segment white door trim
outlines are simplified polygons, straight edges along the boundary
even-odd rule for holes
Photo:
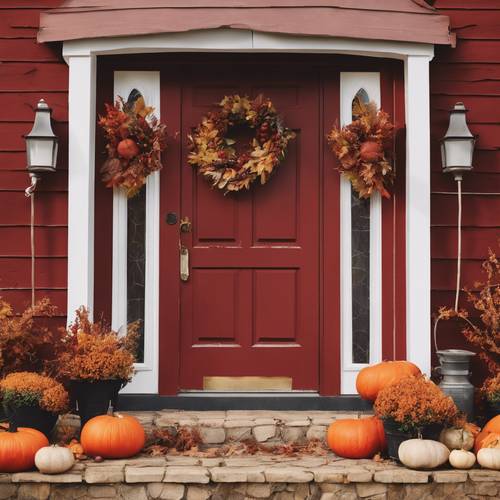
[[[233,52],[320,53],[344,54],[391,58],[403,60],[405,65],[407,148],[407,214],[406,219],[407,243],[407,358],[419,364],[423,371],[429,373],[430,363],[430,176],[429,65],[434,53],[433,45],[427,44],[313,37],[260,33],[247,30],[220,29],[181,33],[82,40],[63,42],[63,55],[69,66],[69,154],[68,285],[68,322],[74,318],[74,309],[83,304],[93,309],[94,265],[94,225],[95,137],[96,108],[95,97],[96,71],[96,55],[162,52]],[[156,229],[147,237],[158,238],[159,218],[159,203],[155,202]]]
[[[352,329],[352,267],[351,182],[341,176],[340,203],[341,231],[340,239],[341,247],[341,362],[342,369],[341,378],[341,394],[356,394],[355,383],[358,372],[369,364],[359,363],[354,363],[352,359],[353,334]],[[382,352],[382,319],[381,315],[382,299],[381,269],[382,265],[382,243],[381,239],[382,227],[381,196],[377,192],[370,200],[370,279],[369,283],[370,309],[370,320],[369,363],[381,362]],[[343,127],[352,121],[352,102],[358,91],[362,88],[366,91],[370,100],[381,106],[380,72],[340,72],[340,123]]]

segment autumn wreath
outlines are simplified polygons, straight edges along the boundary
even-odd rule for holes
[[[356,99],[353,108],[353,115],[355,119],[348,125],[340,129],[336,127],[329,133],[328,140],[332,150],[339,160],[338,170],[351,182],[354,190],[358,193],[360,198],[369,198],[375,191],[379,191],[385,198],[390,198],[389,189],[393,182],[394,172],[391,162],[391,155],[394,125],[390,122],[388,113],[377,109],[376,104],[372,102],[365,104]]]
[[[107,187],[119,186],[126,189],[128,197],[134,196],[144,184],[148,175],[162,168],[161,157],[161,152],[165,149],[166,125],[160,124],[153,114],[154,109],[145,105],[144,99],[137,90],[133,90],[126,102],[119,96],[115,105],[106,104],[106,114],[99,117],[98,123],[104,131],[107,142],[106,148],[108,156],[101,169],[102,178]]]
[[[261,184],[265,184],[285,156],[288,142],[295,137],[295,133],[285,127],[281,118],[277,113],[270,99],[266,98],[261,95],[252,101],[246,96],[232,95],[225,97],[219,104],[220,109],[205,116],[189,137],[190,152],[187,161],[193,166],[215,187],[228,192],[249,189],[251,183],[259,179]],[[249,148],[239,154],[233,146],[236,141],[227,137],[230,128],[244,126],[255,130],[255,136],[252,140]]]

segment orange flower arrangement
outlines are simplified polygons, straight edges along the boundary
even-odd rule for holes
[[[134,370],[133,366],[139,337],[139,322],[129,323],[126,335],[121,337],[103,321],[94,322],[90,321],[88,310],[82,307],[76,311],[76,318],[67,331],[63,340],[66,344],[67,348],[60,358],[60,371],[62,377],[72,380],[102,380],[111,379],[130,380]]]
[[[374,404],[375,415],[383,419],[391,419],[400,424],[400,429],[404,432],[415,432],[427,425],[432,424],[454,425],[460,417],[459,412],[451,397],[447,396],[431,381],[424,376],[412,376],[403,378],[398,382],[385,388],[380,391]]]
[[[69,402],[68,394],[62,385],[52,378],[31,372],[16,372],[8,375],[0,381],[0,389],[3,405],[12,408],[22,406],[38,406],[42,409],[52,413],[59,413],[63,412],[68,408]]]
[[[51,304],[49,299],[45,298],[36,303],[34,307],[29,307],[20,314],[16,314],[10,304],[0,299],[0,376],[17,371],[27,371],[44,372],[50,375],[56,375],[58,367],[57,361],[60,350],[64,348],[57,330],[53,331],[44,324],[47,318],[53,317],[56,313],[56,307]]]

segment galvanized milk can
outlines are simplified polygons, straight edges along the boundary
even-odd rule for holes
[[[438,351],[437,352],[441,365],[439,370],[443,378],[439,386],[444,393],[452,397],[457,407],[469,417],[469,419],[473,417],[474,410],[473,406],[474,402],[474,387],[469,380],[470,371],[469,367],[471,358],[476,354],[470,351],[458,349],[448,349]]]

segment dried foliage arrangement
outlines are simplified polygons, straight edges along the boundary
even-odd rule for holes
[[[167,454],[200,457],[204,458],[249,455],[254,455],[258,453],[287,456],[310,455],[325,455],[329,452],[324,440],[314,439],[310,440],[305,443],[266,444],[260,443],[253,439],[248,439],[237,442],[231,442],[215,447],[204,447],[201,437],[197,429],[182,426],[177,429],[173,427],[169,429],[156,429],[152,436],[151,443],[143,450],[150,456],[162,456]]]
[[[500,371],[497,375],[487,378],[483,385],[482,390],[483,393],[488,402],[494,404],[500,404]]]
[[[338,169],[351,183],[354,190],[358,193],[360,198],[368,198],[376,191],[380,192],[383,197],[390,198],[390,194],[388,190],[394,181],[394,172],[392,164],[392,149],[394,125],[390,122],[388,113],[377,109],[376,103],[372,102],[365,104],[360,100],[356,98],[353,114],[356,118],[350,124],[340,128],[334,126],[327,138],[331,148],[339,161]]]
[[[259,180],[261,184],[265,184],[284,158],[289,141],[295,137],[295,133],[286,127],[273,105],[271,100],[260,95],[252,101],[246,96],[232,95],[225,97],[219,104],[220,109],[206,115],[188,138],[190,150],[188,157],[188,163],[195,167],[214,187],[222,190],[226,193],[249,188],[254,181]],[[247,127],[255,131],[255,136],[247,149],[239,155],[233,146],[236,141],[226,136],[233,127]]]
[[[492,388],[499,385],[498,379],[500,371],[500,263],[494,251],[488,248],[488,258],[481,264],[486,280],[473,283],[475,291],[464,288],[468,300],[479,314],[479,321],[469,319],[469,312],[462,309],[458,311],[447,307],[440,307],[434,323],[434,340],[436,345],[437,326],[440,321],[455,318],[465,321],[465,326],[462,333],[469,342],[479,350],[479,356],[485,363],[491,375],[483,387],[483,393],[492,395]]]
[[[66,350],[60,355],[60,372],[63,379],[78,380],[103,380],[112,379],[129,380],[133,376],[135,356],[139,338],[139,322],[135,322],[128,325],[127,332],[124,336],[120,336],[107,325],[103,320],[95,322],[90,321],[88,310],[83,306],[76,311],[76,318],[65,333],[63,339],[66,345]]]
[[[17,315],[10,304],[0,299],[0,376],[4,376],[9,373],[17,371],[28,371],[43,372],[50,375],[56,375],[58,368],[58,357],[63,345],[60,341],[60,336],[58,332],[49,328],[46,324],[47,318],[53,317],[56,313],[56,307],[51,304],[49,300],[45,298],[37,302],[34,307],[29,307]]]
[[[416,433],[423,427],[431,424],[441,424],[447,426],[453,426],[457,424],[460,417],[459,412],[452,398],[446,395],[431,381],[424,376],[411,376],[402,379],[398,382],[385,388],[380,391],[374,404],[375,415],[383,419],[392,419],[399,424],[401,431]]]
[[[69,407],[69,399],[68,394],[62,385],[52,378],[29,372],[16,372],[8,375],[0,381],[0,391],[3,405],[11,409],[23,406],[38,406],[42,409],[52,413],[62,413]]]
[[[128,197],[134,196],[144,184],[148,175],[162,168],[161,155],[166,146],[166,125],[160,124],[153,113],[154,109],[145,105],[143,97],[134,89],[126,102],[119,96],[115,105],[106,104],[106,114],[99,117],[98,123],[104,131],[107,142],[106,148],[108,157],[101,169],[102,177],[107,187],[119,186],[126,189]]]

